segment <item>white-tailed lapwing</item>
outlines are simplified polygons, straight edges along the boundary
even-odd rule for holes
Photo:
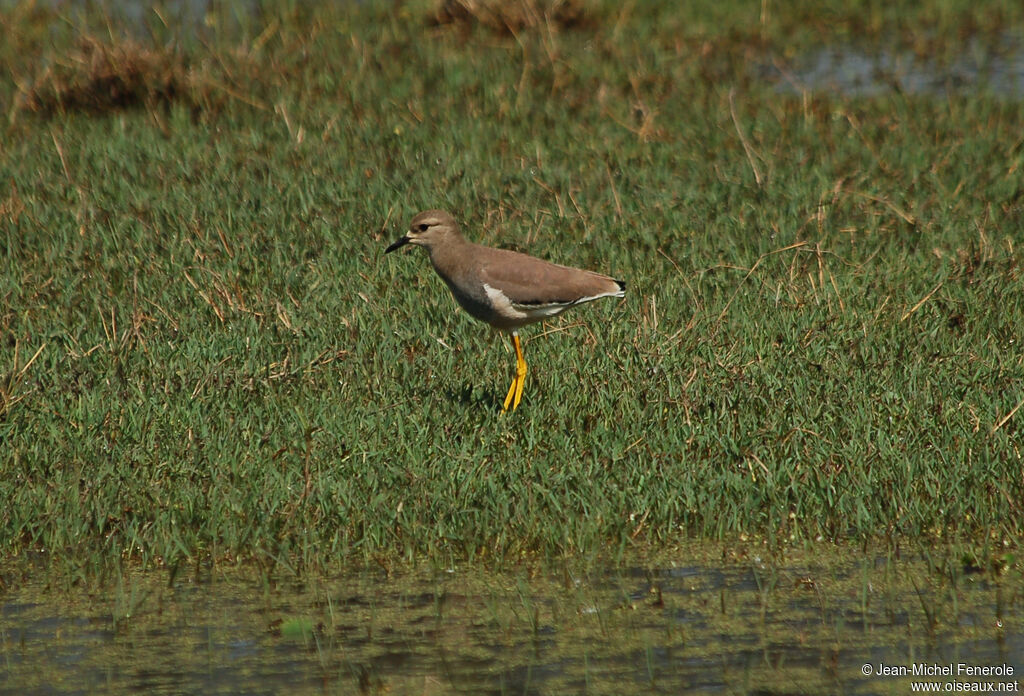
[[[527,367],[521,348],[518,328],[557,315],[571,307],[604,297],[624,297],[625,282],[594,272],[555,264],[517,252],[478,245],[464,239],[454,218],[445,211],[429,210],[415,215],[407,233],[386,248],[385,253],[389,253],[407,244],[424,247],[436,272],[447,285],[456,300],[471,316],[500,330],[510,333],[517,360],[516,373],[503,404],[503,411],[517,408],[521,400]]]

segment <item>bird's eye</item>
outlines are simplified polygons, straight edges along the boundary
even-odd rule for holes
[[[418,230],[421,232],[426,232],[429,226],[424,223],[420,223],[422,224],[418,225]]]

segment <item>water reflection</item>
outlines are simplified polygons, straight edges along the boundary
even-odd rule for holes
[[[7,594],[0,615],[0,691],[23,693],[83,693],[124,691],[218,693],[446,693],[457,690],[473,693],[645,693],[784,691],[799,683],[801,691],[863,693],[906,691],[907,679],[863,675],[863,664],[964,663],[975,665],[1011,664],[1019,677],[1024,667],[1021,583],[1011,588],[970,575],[949,579],[915,563],[840,566],[808,565],[778,568],[755,564],[726,567],[684,566],[658,570],[634,569],[576,576],[572,573],[485,575],[478,572],[420,572],[390,576],[368,571],[299,586],[262,587],[257,583],[215,581],[162,587],[163,577],[136,576],[117,590],[98,595],[56,596],[28,586]]]

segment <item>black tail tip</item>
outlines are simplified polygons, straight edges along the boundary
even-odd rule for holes
[[[622,280],[617,279],[613,279],[616,284],[618,285],[619,289],[619,290],[624,292],[626,289],[626,282]]]

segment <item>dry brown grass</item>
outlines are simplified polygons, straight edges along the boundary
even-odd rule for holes
[[[459,25],[465,27],[481,26],[500,34],[513,34],[543,26],[565,29],[580,27],[589,23],[590,19],[581,0],[440,0],[431,18],[433,23],[439,25]]]
[[[100,113],[116,110],[164,105],[181,99],[197,107],[207,90],[179,54],[170,49],[148,48],[132,40],[112,42],[86,36],[65,54],[54,57],[23,92],[19,105],[20,109],[48,116],[73,111]]]

